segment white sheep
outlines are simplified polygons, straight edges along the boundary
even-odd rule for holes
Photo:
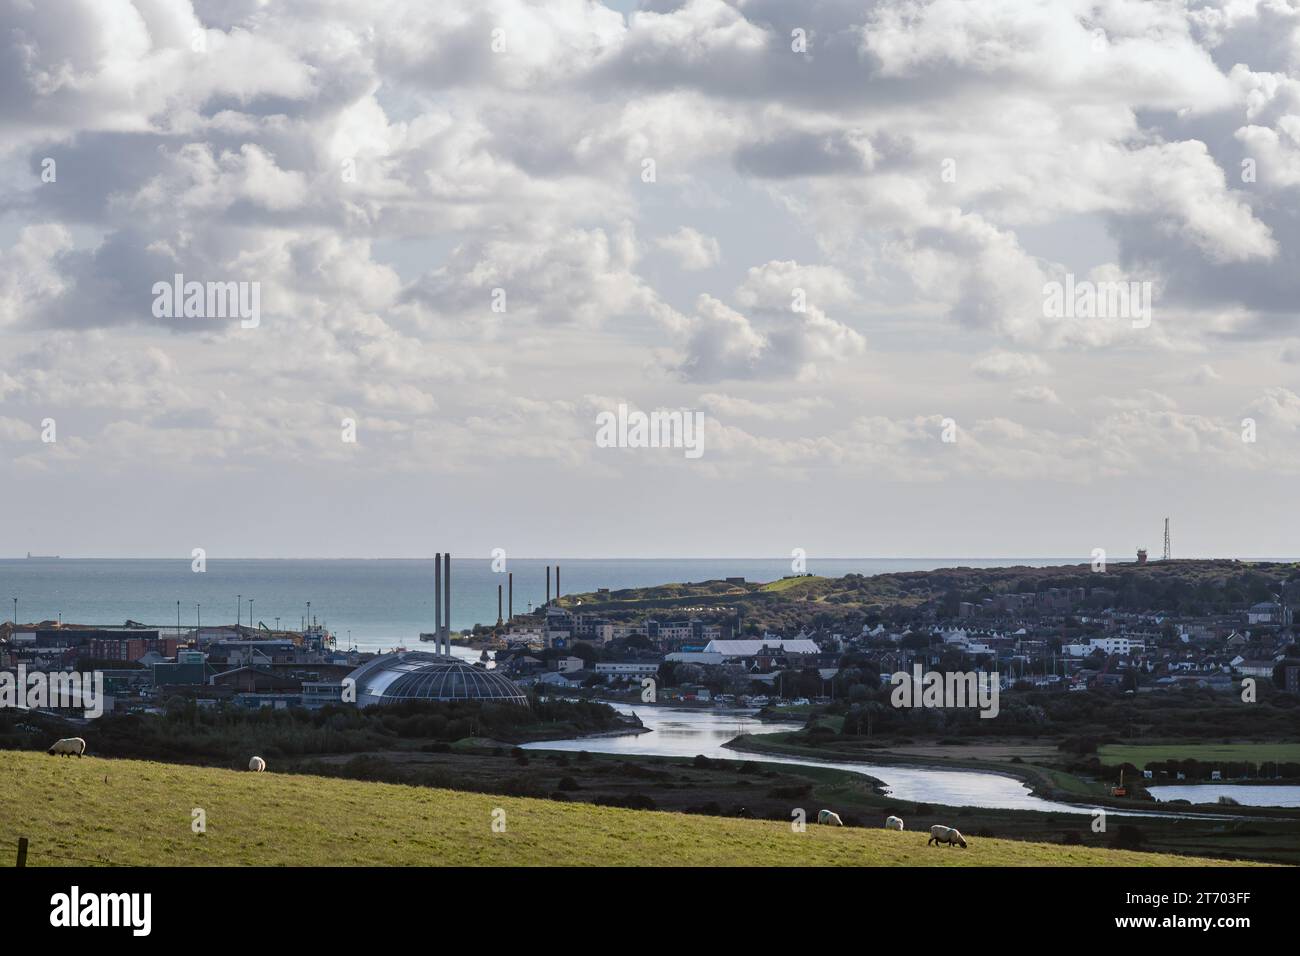
[[[904,831],[904,821],[898,816],[891,815],[886,820],[884,825],[886,829],[900,831]]]
[[[926,845],[932,843],[936,846],[946,843],[950,848],[954,843],[962,848],[968,847],[966,841],[957,829],[937,824],[930,828],[931,836]]]
[[[85,739],[78,737],[59,739],[46,751],[50,755],[74,755],[81,757],[86,749]]]
[[[264,759],[259,756],[253,756],[249,762],[248,769],[253,772],[264,772],[266,769],[266,763]]]
[[[817,819],[818,824],[840,826],[844,825],[839,815],[831,811],[823,809],[819,811]]]

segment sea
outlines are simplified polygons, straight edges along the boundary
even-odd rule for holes
[[[269,628],[300,628],[308,612],[337,636],[338,646],[378,651],[400,646],[419,647],[418,635],[434,628],[434,561],[430,559],[209,559],[203,572],[195,572],[188,557],[163,559],[0,559],[0,618],[14,619],[14,598],[21,623],[59,620],[66,624],[120,626],[129,620],[162,629],[164,633],[232,623],[264,623]],[[511,558],[505,568],[514,575],[514,608],[517,614],[535,608],[545,600],[547,566],[559,563],[564,594],[740,577],[750,581],[772,581],[792,573],[791,559],[524,559]],[[451,624],[456,630],[497,621],[497,585],[506,586],[506,574],[495,570],[490,555],[478,557],[453,556]],[[925,570],[947,567],[1057,566],[1081,563],[1079,558],[808,558],[806,572],[829,576]]]

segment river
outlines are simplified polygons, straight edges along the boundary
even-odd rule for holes
[[[1216,803],[1219,796],[1228,796],[1242,806],[1300,808],[1300,787],[1288,785],[1256,785],[1227,783],[1223,784],[1165,785],[1147,787],[1148,792],[1158,801],[1163,802],[1179,799],[1184,799],[1194,803]]]
[[[699,710],[611,703],[621,714],[635,713],[651,732],[610,737],[593,737],[537,742],[524,745],[525,749],[578,751],[643,756],[691,757],[701,754],[713,758],[822,767],[864,774],[880,780],[889,794],[903,801],[950,806],[1054,812],[1092,815],[1094,807],[1062,803],[1037,797],[1016,777],[988,772],[937,769],[862,762],[827,761],[744,752],[726,748],[723,744],[742,734],[772,733],[802,729],[802,722],[775,722],[755,720],[753,711],[729,710]],[[1176,812],[1107,810],[1117,816],[1184,816]],[[1199,819],[1231,818],[1197,814]]]

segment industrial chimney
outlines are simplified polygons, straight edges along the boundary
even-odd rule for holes
[[[549,605],[551,598],[551,568],[548,564],[546,571],[546,604]]]
[[[512,624],[513,620],[513,572],[508,572],[508,606],[507,604],[508,615],[507,622]]]
[[[435,624],[433,632],[434,636],[434,652],[439,654],[441,643],[442,609],[442,582],[441,578],[442,562],[442,554],[438,552],[435,556]]]
[[[498,618],[497,625],[499,628],[502,624],[502,602],[503,590],[502,585],[498,584]]]
[[[560,567],[557,563],[555,567],[555,600],[558,607],[561,592],[560,591]]]
[[[450,656],[451,588],[451,555],[447,552],[444,556],[444,576],[443,580],[444,592],[444,608],[445,624],[443,625],[444,645],[443,653]]]

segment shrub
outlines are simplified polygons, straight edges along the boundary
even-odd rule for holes
[[[1141,828],[1130,824],[1121,824],[1118,828],[1113,841],[1115,848],[1138,849],[1146,842],[1146,834]]]
[[[801,785],[794,785],[774,787],[768,791],[768,795],[772,797],[785,799],[798,798],[810,795],[813,789],[812,784],[803,784]]]
[[[657,810],[657,805],[653,799],[643,794],[629,794],[627,795],[608,795],[597,797],[591,802],[599,805],[631,809],[648,810]]]

